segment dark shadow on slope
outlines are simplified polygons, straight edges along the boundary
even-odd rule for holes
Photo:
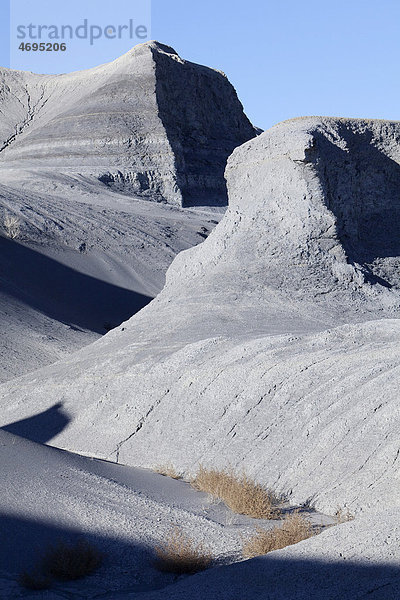
[[[374,268],[369,265],[378,258],[400,257],[400,165],[386,155],[375,145],[371,131],[354,131],[347,122],[337,124],[339,136],[346,141],[346,148],[342,149],[327,138],[322,131],[312,131],[316,144],[308,153],[317,170],[327,201],[327,206],[336,216],[338,235],[350,262],[365,265],[365,277],[372,283],[378,283],[387,287],[391,287],[392,282]]]
[[[46,443],[61,432],[68,424],[72,420],[62,408],[62,403],[58,403],[50,408],[36,415],[20,420],[2,427],[5,431],[39,443]]]
[[[86,540],[104,554],[103,563],[94,574],[74,582],[54,582],[53,588],[60,591],[66,588],[68,597],[92,597],[94,588],[96,594],[108,593],[111,599],[113,592],[125,591],[136,592],[158,589],[170,584],[175,577],[155,572],[152,566],[153,555],[149,548],[134,542],[124,542],[115,538],[98,535],[89,535],[77,528],[0,513],[0,570],[12,574],[16,579],[21,572],[30,572],[34,571],[45,551],[59,542],[74,543],[82,539]],[[15,592],[22,588],[15,582]],[[0,576],[0,598],[5,598],[2,594]],[[35,595],[42,597],[39,591]]]
[[[399,600],[400,580],[400,567],[387,564],[372,564],[365,561],[355,562],[341,558],[338,551],[338,558],[330,563],[321,560],[303,559],[296,560],[277,557],[273,554],[198,574],[190,579],[182,580],[161,593],[152,595],[153,600],[159,600],[169,598],[191,598],[191,600],[231,600],[235,599],[258,600],[393,600]]]
[[[81,273],[14,241],[0,237],[0,292],[15,298],[54,319],[74,327],[78,327],[102,334],[117,326],[147,305],[153,299],[134,291],[122,288]]]

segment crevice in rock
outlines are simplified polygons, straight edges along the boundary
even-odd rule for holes
[[[0,153],[2,152],[17,140],[21,134],[25,132],[25,131],[37,116],[39,112],[44,106],[47,102],[48,99],[44,99],[45,91],[44,86],[41,86],[41,94],[39,98],[36,103],[32,103],[32,101],[28,86],[27,84],[24,90],[26,94],[27,108],[27,114],[24,120],[20,123],[15,126],[15,133],[10,136],[3,144],[0,148]],[[17,98],[25,110],[26,107],[17,96],[13,94],[15,98]]]
[[[159,405],[162,401],[169,393],[169,389],[167,389],[165,393],[153,404],[149,408],[145,415],[141,417],[134,431],[130,434],[123,440],[117,444],[116,448],[113,454],[115,454],[116,458],[116,463],[120,463],[119,462],[120,451],[123,445],[135,436],[142,428],[146,421],[150,415]]]

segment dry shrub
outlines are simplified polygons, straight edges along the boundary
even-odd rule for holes
[[[174,466],[170,463],[167,463],[169,464],[155,466],[153,469],[155,472],[168,477],[175,479],[181,479],[181,477],[177,472]]]
[[[23,587],[29,590],[36,591],[48,589],[51,587],[52,582],[51,578],[38,572],[29,573],[27,572],[22,572],[19,577],[19,584]]]
[[[335,516],[337,524],[340,524],[354,520],[354,516],[350,511],[348,508],[338,507],[337,512],[336,510]]]
[[[192,574],[207,569],[212,562],[213,558],[211,552],[204,548],[202,544],[196,544],[179,529],[176,526],[172,531],[169,538],[163,546],[156,547],[155,550],[157,557],[154,564],[157,569],[163,572],[179,574]]]
[[[269,530],[259,528],[256,534],[247,541],[243,547],[243,555],[248,558],[261,555],[266,554],[272,551],[281,549],[287,546],[292,545],[309,538],[316,534],[313,530],[312,526],[309,520],[304,517],[297,512],[286,516],[281,526],[277,526]]]
[[[68,544],[60,541],[56,546],[50,547],[45,554],[42,563],[43,572],[46,574],[62,580],[75,580],[86,576],[94,572],[101,564],[104,559],[102,553],[88,542],[84,540],[80,540],[74,544]]]
[[[20,233],[20,221],[17,216],[7,213],[4,215],[4,219],[3,223],[5,232],[8,238],[15,239],[19,237]]]
[[[198,473],[191,483],[194,488],[209,493],[214,497],[221,500],[235,513],[247,515],[254,518],[273,519],[279,517],[280,512],[275,505],[276,499],[273,493],[267,490],[245,474],[239,476],[229,471],[210,469],[200,466]]]

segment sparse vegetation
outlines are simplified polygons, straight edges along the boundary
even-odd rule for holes
[[[88,542],[84,540],[80,540],[74,544],[69,544],[62,542],[48,549],[42,561],[42,569],[44,574],[63,580],[75,580],[86,576],[92,573],[101,565],[103,558],[102,553]]]
[[[256,482],[245,474],[238,476],[232,472],[212,469],[207,469],[203,466],[200,466],[198,473],[191,483],[195,489],[209,493],[215,498],[222,500],[233,512],[250,516],[254,518],[273,519],[279,517],[280,512],[276,505],[277,501],[275,495]]]
[[[23,587],[29,590],[36,591],[48,589],[51,587],[52,582],[51,578],[38,572],[34,572],[30,573],[24,571],[19,577],[19,584]]]
[[[168,477],[175,479],[181,479],[181,475],[177,473],[177,472],[174,466],[170,463],[163,465],[158,465],[153,468],[155,472]]]
[[[247,559],[256,556],[266,554],[272,551],[281,549],[287,546],[292,545],[309,538],[318,533],[320,530],[314,531],[309,520],[297,512],[295,512],[285,517],[281,525],[268,530],[259,528],[256,534],[249,539],[243,546],[243,554]]]
[[[178,574],[192,574],[206,569],[211,565],[213,558],[211,552],[204,548],[202,544],[196,544],[179,529],[176,526],[172,531],[169,538],[163,546],[156,547],[155,550],[157,557],[154,563],[155,567],[160,571]]]
[[[20,234],[20,222],[19,218],[15,215],[11,215],[10,213],[6,212],[4,216],[3,224],[5,232],[8,238],[13,239],[17,239]]]
[[[350,511],[348,508],[338,507],[335,516],[337,524],[340,524],[354,520],[354,516]]]

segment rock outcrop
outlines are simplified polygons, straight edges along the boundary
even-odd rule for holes
[[[384,506],[398,507],[399,497],[393,482],[399,478],[398,401],[400,364],[399,267],[400,123],[322,118],[306,118],[282,123],[234,151],[226,170],[231,203],[226,216],[203,244],[179,254],[168,271],[166,287],[155,300],[122,327],[64,361],[1,387],[2,424],[39,414],[60,401],[71,419],[66,427],[54,433],[52,443],[73,450],[141,466],[170,461],[189,474],[200,463],[243,468],[263,483],[286,493],[292,502],[309,503],[332,513],[339,504],[361,512]]]
[[[334,309],[337,300],[344,295],[351,297],[352,303],[339,308],[338,319],[343,311],[348,314],[389,305],[398,306],[398,293],[385,293],[400,289],[399,269],[400,265],[400,124],[395,122],[352,120],[325,118],[303,118],[282,123],[236,150],[229,160],[226,173],[229,191],[229,209],[221,225],[209,241],[196,251],[181,254],[168,274],[171,285],[190,286],[189,281],[205,281],[207,286],[218,286],[221,278],[233,288],[245,290],[268,304],[272,292],[282,291],[294,299],[312,300]]]
[[[255,136],[257,132],[245,115],[234,89],[222,72],[185,61],[171,48],[157,42],[150,42],[135,47],[125,55],[111,63],[85,71],[62,75],[38,75],[2,69],[0,73],[1,93],[0,102],[7,116],[0,125],[0,168],[38,169],[53,172],[77,173],[96,178],[115,189],[131,195],[180,205],[207,204],[226,205],[224,171],[227,159],[235,147]]]

